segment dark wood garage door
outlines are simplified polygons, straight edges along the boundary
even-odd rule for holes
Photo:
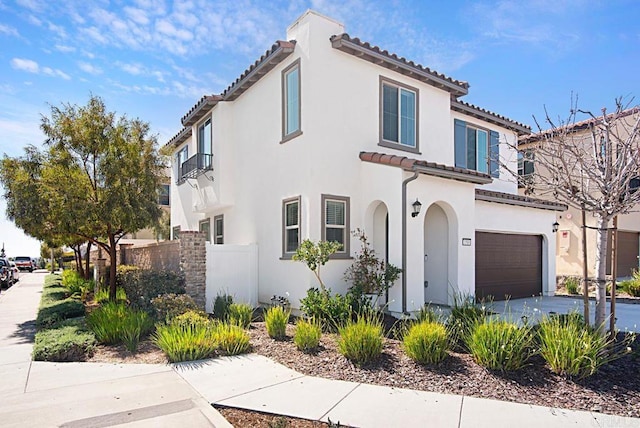
[[[626,277],[632,275],[633,270],[637,270],[639,261],[638,259],[640,244],[640,234],[636,232],[630,232],[618,231],[617,269],[616,276],[619,277]],[[609,233],[608,240],[608,253],[606,266],[607,274],[611,274],[611,233]]]
[[[508,298],[519,298],[540,295],[542,291],[542,237],[535,235],[523,235],[476,232],[476,298],[480,299],[492,296],[494,300],[504,300]]]

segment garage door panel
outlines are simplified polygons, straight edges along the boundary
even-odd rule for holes
[[[540,236],[490,233],[486,232],[476,232],[476,297],[480,299],[491,297],[495,300],[503,300],[507,298],[513,298],[528,297],[541,294],[542,288],[542,240]]]

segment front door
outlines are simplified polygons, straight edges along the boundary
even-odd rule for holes
[[[442,304],[448,304],[448,298],[449,282],[448,278],[449,260],[449,226],[446,214],[440,206],[433,204],[428,209],[425,217],[424,236],[424,295],[425,303]]]

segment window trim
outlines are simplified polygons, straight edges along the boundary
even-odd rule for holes
[[[287,205],[294,202],[298,203],[298,248],[301,243],[302,224],[301,209],[301,197],[300,195],[288,198],[282,200],[282,259],[291,260],[296,251],[290,252],[286,251],[287,238],[286,234],[287,228],[286,221]]]
[[[350,197],[327,194],[321,194],[321,240],[326,240],[326,201],[336,201],[345,203],[345,214],[344,237],[344,249],[332,255],[331,258],[338,259],[350,259]]]
[[[205,218],[207,219],[199,220],[199,223],[198,228],[199,232],[203,232],[202,229],[202,225],[204,224],[208,224],[209,226],[209,232],[207,237],[205,237],[205,241],[207,242],[211,242],[211,235],[212,237],[211,230],[211,219],[209,218]]]
[[[222,214],[214,216],[213,220],[212,241],[215,245],[224,245],[224,216],[225,215]],[[221,235],[217,235],[217,222],[221,220],[222,226],[222,233]],[[218,237],[222,238],[221,239],[221,242],[216,242],[218,241]]]
[[[474,122],[469,122],[462,119],[454,118],[454,166],[489,175],[493,178],[499,178],[500,172],[500,166],[496,158],[495,165],[492,160],[493,156],[492,149],[492,141],[494,134],[499,135],[498,133],[490,128],[480,125]],[[478,168],[478,152],[477,148],[478,140],[478,130],[487,133],[486,150],[486,163],[487,167],[486,171],[480,171]],[[465,153],[464,166],[458,164],[456,149],[457,142],[456,137],[456,130],[457,126],[463,126],[458,124],[464,124],[464,135]],[[476,136],[476,145],[475,149],[476,163],[476,167],[472,169],[469,166],[467,162],[468,158],[468,128],[475,130]],[[499,136],[498,136],[496,141],[499,143]],[[496,167],[495,171],[491,168]]]
[[[175,154],[176,162],[177,166],[175,170],[176,176],[176,183],[180,183],[183,181],[182,174],[182,163],[187,161],[189,157],[189,144],[186,144],[176,151],[176,156]],[[184,159],[182,162],[180,154],[184,152],[185,154]]]
[[[378,145],[382,147],[395,149],[417,154],[421,154],[419,146],[419,120],[420,114],[419,103],[419,89],[380,75],[379,78],[379,140]],[[384,139],[384,114],[383,110],[384,106],[384,86],[385,84],[389,86],[393,86],[399,89],[404,89],[414,93],[415,95],[415,147],[407,146],[400,143]]]
[[[201,154],[201,153],[208,154],[213,154],[213,133],[212,118],[208,117],[197,125],[196,141],[197,143],[196,149],[196,153]],[[207,124],[209,127],[209,148],[208,146],[209,151],[200,151],[201,147],[201,137],[200,130],[203,129],[203,136],[204,136]]]
[[[281,74],[281,87],[282,107],[281,111],[282,117],[282,138],[279,144],[282,144],[295,138],[302,135],[302,126],[301,107],[302,103],[301,84],[301,63],[300,58],[298,58],[284,69]],[[298,129],[287,134],[287,96],[286,87],[287,89],[286,80],[288,74],[297,68],[298,72],[298,106],[297,110],[298,120]]]

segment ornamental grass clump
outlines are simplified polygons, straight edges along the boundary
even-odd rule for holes
[[[121,320],[121,339],[127,350],[133,353],[136,352],[141,338],[150,332],[154,326],[154,322],[151,316],[149,316],[145,311],[128,310],[125,318]]]
[[[225,323],[218,326],[216,330],[217,347],[220,352],[225,355],[237,355],[245,353],[250,349],[250,338],[248,334],[241,326],[232,324]]]
[[[217,326],[213,323],[208,322],[202,323],[181,322],[174,319],[171,323],[158,325],[152,338],[154,342],[167,356],[170,362],[192,361],[207,358],[213,355],[217,347]]]
[[[416,362],[423,364],[437,364],[444,360],[447,355],[448,345],[447,331],[443,323],[423,321],[411,326],[403,339],[403,347],[407,355]]]
[[[286,326],[289,320],[290,314],[290,310],[286,310],[280,306],[275,306],[268,309],[265,315],[265,323],[267,332],[270,337],[274,339],[283,339],[286,335]]]
[[[320,322],[314,319],[299,319],[296,324],[295,334],[293,340],[296,346],[300,351],[307,352],[312,352],[318,348],[322,332],[322,327]]]
[[[368,312],[358,315],[356,320],[348,320],[345,325],[338,328],[339,337],[338,340],[338,351],[349,360],[360,365],[368,363],[378,358],[382,351],[383,345],[383,327],[379,316],[372,312]]]
[[[540,346],[540,353],[550,367],[553,372],[562,375],[583,378],[590,376],[596,373],[600,367],[626,354],[630,350],[629,345],[636,338],[632,335],[627,335],[624,340],[617,342],[600,335],[597,331],[584,324],[582,317],[578,313],[573,316],[553,316],[545,318],[540,324],[538,330],[538,338]]]
[[[97,303],[104,303],[109,301],[109,290],[105,288],[101,288],[94,296],[94,301]],[[118,287],[116,290],[116,301],[122,303],[126,303],[127,299],[126,293],[123,288]]]
[[[129,308],[124,303],[114,302],[109,302],[89,313],[86,318],[87,324],[96,337],[99,342],[105,344],[116,344],[124,342],[129,350],[133,352],[137,349],[137,345],[140,338],[150,332],[153,328],[153,323],[150,317],[142,311]]]
[[[451,347],[460,350],[467,351],[466,345],[468,341],[468,337],[471,333],[477,324],[481,323],[490,312],[484,304],[478,306],[475,301],[475,296],[461,293],[458,293],[453,295],[453,304],[451,308],[451,312],[447,320],[446,325],[449,337]]]
[[[519,326],[512,322],[492,318],[488,318],[483,322],[477,324],[467,339],[467,346],[475,361],[480,365],[491,370],[508,371],[514,371],[522,368],[533,353],[533,335],[530,326]]]
[[[241,327],[245,329],[249,328],[252,320],[253,314],[253,308],[248,304],[233,303],[229,306],[228,311],[228,317],[230,323]]]

